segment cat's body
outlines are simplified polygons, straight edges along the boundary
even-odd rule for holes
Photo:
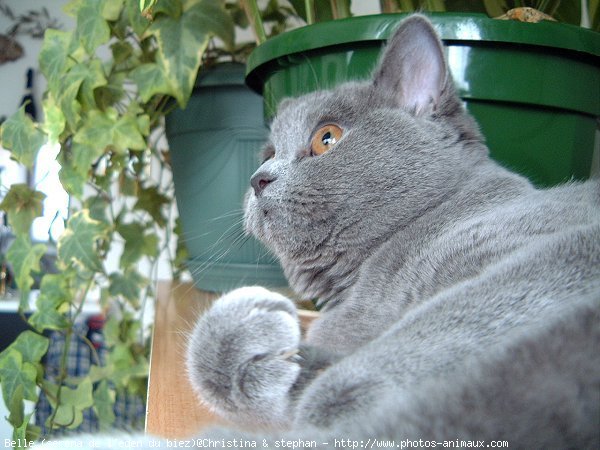
[[[292,287],[305,298],[320,298],[323,314],[309,329],[307,339],[301,343],[293,305],[287,299],[259,288],[242,289],[225,296],[197,323],[188,352],[190,377],[202,398],[234,422],[265,424],[286,435],[326,442],[346,436],[361,439],[505,439],[515,447],[592,447],[600,443],[600,184],[597,180],[541,190],[492,161],[474,122],[463,110],[448,76],[439,40],[426,20],[417,15],[404,23],[390,42],[372,82],[346,84],[334,90],[314,93],[280,105],[266,149],[267,159],[252,178],[246,206],[246,228],[265,242],[279,258]]]
[[[404,22],[389,43],[373,81],[350,84],[283,103],[279,109],[266,150],[267,159],[252,178],[246,206],[246,227],[278,255],[291,286],[304,298],[321,298],[322,314],[302,342],[294,305],[281,295],[259,288],[242,288],[224,296],[198,321],[188,347],[188,373],[202,400],[233,421],[270,427],[270,431],[252,433],[231,428],[209,431],[208,438],[244,438],[273,444],[275,438],[299,439],[328,448],[378,446],[387,439],[390,448],[443,445],[444,440],[461,447],[506,440],[511,448],[599,448],[600,438],[600,184],[598,180],[541,190],[492,161],[473,120],[465,113],[448,77],[441,44],[427,20],[417,15]]]

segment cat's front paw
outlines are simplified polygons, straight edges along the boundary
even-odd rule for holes
[[[283,296],[260,287],[247,287],[235,290],[216,301],[212,308],[200,317],[190,337],[187,355],[188,374],[193,385],[202,399],[208,403],[221,415],[239,422],[259,422],[274,425],[283,425],[289,421],[289,392],[298,377],[301,368],[293,361],[300,342],[300,330],[294,304]]]

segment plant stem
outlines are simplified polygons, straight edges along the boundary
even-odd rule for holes
[[[591,28],[591,23],[589,11],[590,9],[587,0],[581,0],[581,9],[580,26],[586,28]]]
[[[306,20],[308,25],[315,23],[315,17],[314,0],[305,0]]]
[[[267,40],[266,34],[262,20],[260,11],[257,4],[256,0],[240,0],[241,3],[244,10],[249,23],[251,26],[257,45],[259,45]]]
[[[348,0],[331,0],[331,5],[333,17],[335,19],[339,19],[346,18],[351,16],[350,5]]]
[[[405,12],[411,12],[415,10],[415,7],[412,1],[413,0],[400,0],[400,11]]]
[[[382,13],[393,13],[397,11],[398,9],[395,0],[380,0],[380,8]]]
[[[70,349],[71,339],[73,335],[73,328],[75,324],[75,321],[82,310],[85,300],[93,281],[93,277],[89,279],[89,280],[82,294],[80,303],[77,308],[75,313],[70,315],[72,319],[66,330],[65,336],[65,340],[60,364],[58,382],[58,386],[56,398],[56,405],[49,420],[49,424],[50,432],[52,432],[54,428],[54,421],[60,405],[62,386],[63,388],[64,382],[68,376],[68,370],[67,366],[69,353]]]

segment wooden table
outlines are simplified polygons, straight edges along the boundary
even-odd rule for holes
[[[146,429],[150,434],[167,438],[183,438],[195,435],[201,429],[211,424],[219,423],[219,419],[200,403],[193,391],[186,376],[185,361],[186,335],[192,328],[196,319],[211,303],[217,295],[196,290],[192,284],[178,284],[165,282],[159,283],[156,307],[151,356],[147,406]]]
[[[198,400],[186,376],[185,361],[186,335],[191,330],[198,316],[211,305],[217,294],[198,291],[192,284],[180,284],[165,282],[159,284],[155,316],[150,367],[146,424],[146,431],[152,435],[167,438],[184,438],[192,436],[208,426],[226,422],[213,414]],[[304,330],[317,315],[314,311],[300,310],[299,316]]]

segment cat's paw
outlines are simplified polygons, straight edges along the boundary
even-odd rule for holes
[[[248,287],[235,290],[216,301],[212,308],[199,318],[188,343],[187,362],[189,377],[199,396],[220,414],[237,422],[258,422],[282,425],[289,421],[289,392],[298,377],[301,367],[294,361],[300,342],[300,330],[295,306],[290,300],[283,296],[260,287]]]

